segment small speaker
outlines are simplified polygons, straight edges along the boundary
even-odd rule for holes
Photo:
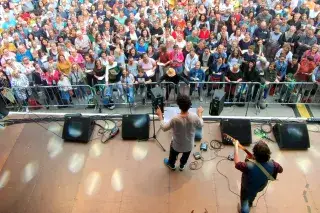
[[[150,119],[148,114],[129,114],[127,115],[123,115],[122,118],[122,138],[125,140],[133,140],[137,139],[141,140],[145,140],[149,139],[149,135]]]
[[[94,128],[94,121],[90,118],[80,116],[82,115],[77,114],[75,115],[66,115],[64,124],[62,137],[65,141],[80,142],[85,143],[89,142],[90,139]]]
[[[225,92],[222,90],[218,90],[216,89],[214,93],[213,98],[210,104],[209,113],[211,116],[220,115],[220,114],[222,111],[224,106],[225,96]]]
[[[228,141],[229,140],[224,139],[223,134],[227,134],[236,139],[243,145],[250,145],[252,142],[251,125],[250,120],[244,119],[224,119],[226,120],[221,120],[220,125],[221,132],[222,142],[227,145],[232,145],[232,142]]]
[[[5,103],[1,96],[0,97],[0,119],[4,118],[5,117],[9,114],[9,110],[5,107]]]
[[[276,123],[273,128],[273,132],[277,142],[280,149],[305,150],[309,148],[310,148],[310,143],[308,131],[307,126],[306,124],[294,123]]]

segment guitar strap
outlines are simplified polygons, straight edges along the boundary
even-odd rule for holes
[[[258,166],[259,169],[266,175],[269,180],[274,181],[275,181],[275,180],[271,174],[259,163],[256,161],[252,159],[248,159],[249,161],[253,163],[257,166]]]

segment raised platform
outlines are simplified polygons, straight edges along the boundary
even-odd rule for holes
[[[184,172],[170,171],[163,165],[163,158],[168,156],[168,152],[163,152],[157,144],[151,140],[147,142],[124,141],[118,136],[108,143],[102,144],[96,134],[97,128],[92,138],[97,138],[86,144],[63,143],[60,137],[63,123],[41,124],[58,135],[53,134],[37,124],[16,125],[0,129],[0,213],[7,213],[142,213],[146,212],[159,213],[189,213],[193,210],[197,213],[204,213],[206,208],[208,213],[229,213],[236,212],[236,208],[239,198],[229,191],[226,179],[217,172],[216,165],[220,158],[204,163],[201,169],[193,171],[188,169]],[[319,133],[310,132],[311,148],[307,151],[280,151],[277,144],[268,142],[272,152],[272,158],[280,163],[284,169],[284,173],[278,176],[278,181],[270,184],[265,195],[260,198],[257,206],[250,212],[263,213],[267,212],[278,213],[291,212],[289,213],[319,212],[320,204],[320,152]],[[239,193],[241,173],[234,168],[233,162],[223,160],[219,165],[219,170],[229,178],[231,191]],[[220,139],[219,127],[217,123],[207,123],[204,128],[203,141],[209,141],[213,139]],[[171,132],[165,133],[160,131],[157,137],[168,151]],[[233,151],[233,147],[226,146],[219,154],[225,156]],[[209,151],[203,154],[206,159],[214,157],[213,151]],[[199,150],[198,142],[194,150]],[[310,129],[317,130],[313,125]],[[194,161],[192,157],[188,161]]]

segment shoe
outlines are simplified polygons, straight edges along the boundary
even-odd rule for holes
[[[115,105],[113,105],[106,107],[110,110],[113,110],[115,107]]]
[[[126,101],[125,97],[123,96],[125,95],[121,95],[121,99],[124,101]]]
[[[200,102],[203,102],[203,97],[201,95],[199,99],[200,99]]]
[[[179,168],[180,171],[183,171],[185,169],[185,165],[180,165]]]
[[[169,159],[168,158],[164,158],[164,163],[167,167],[173,171],[175,171],[176,167],[174,166],[175,167],[171,167],[169,164]]]

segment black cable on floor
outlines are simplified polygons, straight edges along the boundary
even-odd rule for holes
[[[200,151],[201,155],[201,158],[198,160],[192,161],[189,165],[189,169],[192,170],[200,170],[198,169],[202,168],[204,162],[211,161],[217,158],[218,157],[226,157],[218,155],[218,152],[225,147],[221,141],[213,139],[209,144],[209,150],[214,150],[214,152],[215,156],[209,159],[204,159],[202,156],[202,151]]]
[[[120,128],[119,127],[115,121],[108,119],[109,120],[104,120],[105,124],[103,127],[102,125],[97,123],[98,122],[95,122],[95,126],[96,126],[100,127],[98,131],[98,137],[91,140],[94,140],[100,137],[100,139],[101,143],[105,143],[109,140],[109,136],[112,130],[112,129],[109,128],[109,124],[108,121],[110,121],[114,124],[116,128]],[[107,128],[106,126],[107,124]]]

